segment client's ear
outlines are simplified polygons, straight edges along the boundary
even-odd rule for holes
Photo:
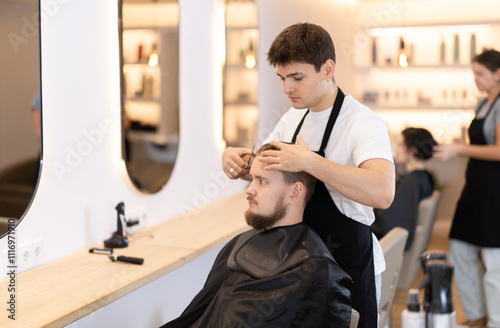
[[[289,202],[287,202],[291,205],[296,203],[303,197],[305,190],[304,185],[300,182],[295,182],[292,186],[292,191],[289,198]]]

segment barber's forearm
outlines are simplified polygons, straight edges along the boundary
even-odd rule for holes
[[[390,206],[394,197],[395,187],[395,176],[393,164],[391,162],[381,159],[369,160],[363,163],[357,168],[345,166],[331,161],[317,155],[311,157],[304,170],[316,177],[319,180],[330,186],[348,198],[364,205],[376,208],[386,208]]]

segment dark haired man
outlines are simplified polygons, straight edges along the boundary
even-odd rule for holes
[[[318,25],[300,22],[286,28],[275,38],[268,52],[268,61],[274,67],[293,106],[280,120],[266,141],[278,147],[281,151],[264,151],[260,160],[269,165],[266,170],[280,170],[292,172],[305,171],[318,179],[315,191],[304,213],[304,221],[318,233],[342,269],[350,275],[354,282],[352,297],[353,308],[360,312],[359,328],[377,328],[377,308],[375,278],[386,268],[378,241],[372,239],[370,227],[374,220],[373,208],[388,208],[394,197],[395,174],[387,129],[384,122],[368,108],[342,92],[334,80],[336,62],[334,45],[328,32]],[[227,148],[223,155],[223,169],[230,178],[236,179],[248,173],[243,156],[251,152],[247,148]],[[292,146],[278,141],[293,142]]]
[[[252,181],[246,192],[248,196],[249,206],[245,213],[246,221],[253,229],[237,236],[225,245],[217,257],[203,289],[196,296],[180,317],[168,323],[164,327],[234,328],[239,327],[349,327],[351,314],[350,293],[352,281],[348,275],[340,269],[324,244],[315,232],[302,222],[302,216],[308,198],[315,184],[315,178],[304,172],[294,173],[264,170],[266,163],[254,160],[250,173]],[[256,159],[260,158],[263,149],[279,151],[277,147],[266,145],[257,152]]]

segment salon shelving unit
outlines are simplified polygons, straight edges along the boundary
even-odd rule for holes
[[[424,108],[432,109],[461,108],[471,108],[478,97],[470,66],[470,58],[486,49],[500,46],[500,20],[484,22],[451,22],[444,24],[419,24],[381,27],[369,30],[370,46],[356,53],[354,66],[359,83],[358,96],[374,107],[383,108],[411,109]],[[399,66],[398,62],[401,40],[404,40],[404,50],[408,57],[408,66],[404,68]],[[475,40],[475,51],[471,49],[473,36]],[[455,48],[455,40],[459,41]]]
[[[459,22],[391,25],[368,30],[366,37],[370,40],[364,47],[354,54],[354,70],[356,78],[356,96],[386,120],[391,134],[395,135],[404,127],[410,125],[418,125],[429,128],[443,143],[466,139],[465,128],[473,117],[473,108],[479,96],[470,67],[472,34],[475,39],[475,53],[479,54],[485,48],[500,48],[500,21]],[[404,68],[399,66],[398,59],[400,53],[401,37],[404,41],[405,52],[408,56],[408,66]],[[455,48],[455,39],[459,39],[458,53]]]
[[[224,138],[228,146],[245,146],[250,147],[255,137],[255,130],[258,112],[257,103],[257,85],[258,75],[256,63],[257,59],[257,49],[259,37],[259,32],[257,24],[257,11],[254,1],[234,1],[228,0],[226,6],[226,59],[223,72],[224,129]]]
[[[163,145],[170,143],[177,143],[179,132],[178,75],[178,39],[179,9],[176,1],[163,1],[141,2],[124,0],[122,8],[122,23],[123,35],[122,39],[123,57],[123,101],[128,118],[132,123],[127,135],[132,140],[148,140],[156,144]],[[152,66],[148,64],[149,56],[154,52],[158,53],[158,65]]]
[[[145,133],[149,140],[159,144],[162,144],[172,139],[176,139],[178,134],[177,69],[177,54],[177,33],[175,28],[163,27],[158,29],[142,28],[124,29],[123,34],[123,45],[124,103],[127,114],[131,122],[130,130],[132,139],[136,137],[141,139]],[[156,66],[150,66],[149,57],[154,51],[158,54],[159,61]]]
[[[470,61],[473,54],[479,54],[483,49],[499,46],[497,40],[500,35],[500,21],[496,22],[487,22],[434,24],[403,26],[388,26],[370,30],[371,43],[368,51],[359,52],[355,59],[355,67],[360,83],[359,97],[381,108],[434,108],[438,109],[453,108],[470,108],[478,97],[470,68]],[[404,40],[404,50],[408,57],[408,66],[404,68],[399,66],[398,59],[401,39]],[[471,49],[473,36],[475,40],[475,51]],[[459,41],[455,48],[455,40]]]
[[[123,31],[123,53],[124,61],[123,65],[124,85],[124,99],[125,109],[131,122],[131,131],[145,131],[154,132],[158,130],[161,119],[161,65],[151,66],[148,63],[149,57],[154,51],[158,51],[159,38],[158,31],[150,29],[132,29]]]

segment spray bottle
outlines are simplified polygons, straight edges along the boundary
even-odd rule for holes
[[[419,298],[419,289],[409,289],[409,299],[407,308],[402,313],[402,328],[425,328],[425,313],[420,309]]]

